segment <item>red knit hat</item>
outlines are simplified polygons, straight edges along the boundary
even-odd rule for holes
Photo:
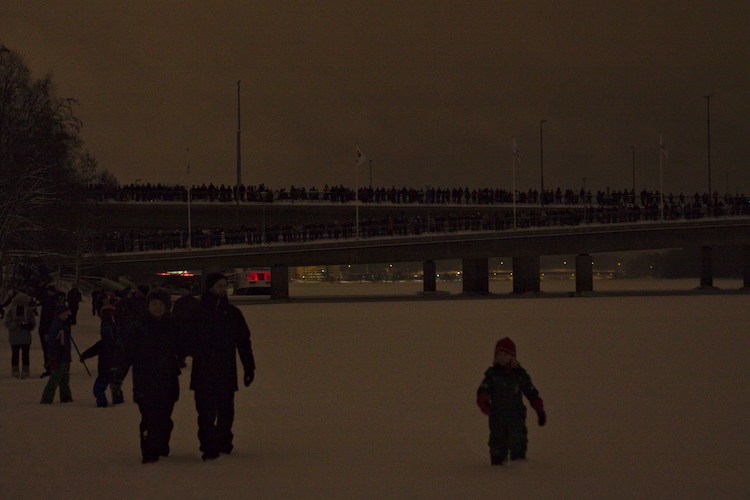
[[[506,337],[501,339],[496,343],[495,350],[495,355],[502,351],[512,355],[514,358],[516,355],[516,347],[513,341],[510,338]]]

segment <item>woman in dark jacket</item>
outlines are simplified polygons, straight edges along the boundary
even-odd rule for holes
[[[125,373],[132,366],[133,401],[138,404],[141,415],[140,430],[140,439],[143,463],[156,462],[160,456],[167,456],[169,452],[169,441],[173,425],[171,417],[174,406],[179,397],[179,358],[181,351],[177,326],[168,312],[171,300],[170,296],[165,290],[155,289],[148,294],[148,312],[141,320],[133,322],[129,327],[119,364],[119,373]]]

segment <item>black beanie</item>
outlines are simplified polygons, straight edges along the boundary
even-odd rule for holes
[[[153,300],[158,300],[163,302],[168,310],[170,309],[171,305],[171,296],[168,291],[162,288],[154,288],[148,293],[147,300],[149,302]]]
[[[205,290],[207,291],[211,289],[215,283],[222,279],[227,279],[224,275],[220,273],[211,273],[206,276],[205,285]]]

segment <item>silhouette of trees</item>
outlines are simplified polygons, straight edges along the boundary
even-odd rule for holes
[[[20,54],[0,44],[0,264],[5,264],[8,251],[31,250],[43,252],[61,250],[61,244],[73,240],[57,233],[71,232],[75,229],[69,226],[79,217],[69,217],[64,212],[80,205],[86,182],[97,180],[103,175],[97,172],[96,159],[84,149],[80,133],[83,124],[74,112],[78,102],[72,98],[59,96],[51,74],[35,80]]]

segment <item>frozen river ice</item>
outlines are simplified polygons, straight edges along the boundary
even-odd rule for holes
[[[750,362],[748,294],[664,294],[535,299],[501,300],[479,297],[466,300],[451,296],[432,301],[304,301],[274,304],[254,300],[241,306],[251,328],[258,370],[255,384],[236,395],[235,452],[212,463],[202,463],[198,452],[196,413],[184,372],[181,397],[175,409],[171,456],[153,465],[141,466],[138,444],[138,414],[126,380],[127,404],[98,410],[91,392],[93,380],[76,361],[71,373],[74,404],[46,406],[38,404],[45,381],[38,378],[41,361],[38,340],[32,345],[32,379],[12,380],[7,340],[0,347],[0,429],[0,491],[2,498],[210,498],[746,498],[750,492]],[[490,360],[495,340],[506,335],[515,339],[519,356],[545,399],[549,420],[543,429],[529,418],[529,461],[501,468],[489,467],[487,422],[474,403],[475,391]],[[413,294],[422,284],[290,285],[291,296]],[[98,339],[98,322],[84,308],[74,335],[81,349]],[[663,283],[641,282],[634,285],[686,291],[698,285],[696,279]],[[545,281],[541,288],[555,292],[573,291],[575,283]],[[625,285],[624,280],[596,281],[594,289]],[[438,284],[438,289],[458,293],[461,284]],[[738,288],[742,283],[717,281],[717,287]],[[508,288],[491,290],[500,295],[510,290],[510,283],[492,282]]]

